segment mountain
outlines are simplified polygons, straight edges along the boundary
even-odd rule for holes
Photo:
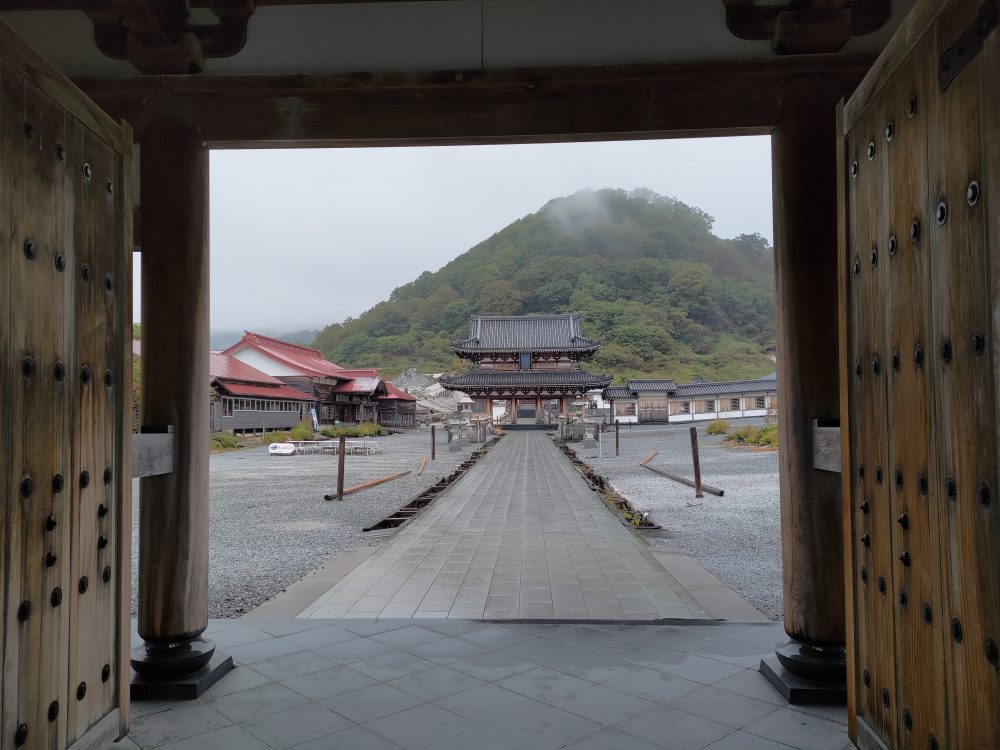
[[[577,312],[582,316],[584,335],[602,340],[603,347],[587,369],[616,377],[665,376],[683,382],[697,375],[717,379],[756,377],[773,370],[774,324],[773,253],[765,238],[753,234],[723,240],[712,233],[713,218],[699,209],[643,189],[630,191],[608,189],[582,192],[554,200],[483,241],[436,272],[425,272],[355,319],[329,325],[318,334],[314,345],[343,366],[380,366],[388,375],[413,366],[424,372],[462,368],[449,349],[449,342],[466,336],[470,314],[505,315]]]

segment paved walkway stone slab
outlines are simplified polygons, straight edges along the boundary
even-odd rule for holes
[[[430,507],[301,613],[305,618],[416,618],[600,620],[709,619],[708,614],[622,524],[545,434],[527,431],[508,434],[461,479],[440,496]]]
[[[787,638],[780,624],[717,623],[690,625],[644,623],[488,623],[453,619],[294,621],[311,627],[299,632],[281,622],[210,621],[206,636],[244,643],[285,643],[296,649],[293,655],[241,664],[195,702],[132,703],[131,737],[101,750],[279,750],[286,747],[298,750],[555,750],[678,750],[849,750],[844,707],[791,707],[756,670],[730,662],[731,654],[765,656]],[[314,659],[322,663],[322,642],[338,645],[344,665],[299,675],[296,669]],[[427,661],[428,647],[448,665]],[[385,652],[373,658],[365,643]],[[315,634],[311,640],[295,636],[307,632]]]

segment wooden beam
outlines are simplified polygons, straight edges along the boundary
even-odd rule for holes
[[[783,354],[778,363],[781,523],[785,630],[793,640],[813,645],[838,647],[844,644],[843,558],[840,475],[815,470],[811,444],[813,420],[839,416],[838,340],[837,231],[836,91],[818,80],[811,84],[801,81],[788,93],[789,105],[772,139],[776,288],[776,325],[778,349]]]
[[[816,419],[812,421],[813,444],[813,468],[837,473],[841,473],[841,432],[840,427],[819,427]]]
[[[141,142],[144,131],[166,115],[183,118],[205,144],[220,148],[430,145],[631,139],[768,133],[777,125],[789,84],[803,77],[823,77],[845,95],[851,92],[871,65],[872,58],[835,55],[806,56],[691,64],[665,64],[398,73],[279,76],[151,76],[126,79],[82,79],[77,82],[103,109],[132,123]]]

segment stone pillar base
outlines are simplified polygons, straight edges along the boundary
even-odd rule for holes
[[[819,704],[846,705],[846,650],[842,647],[816,647],[791,640],[775,649],[775,656],[762,660],[759,668],[761,673],[790,704]]]

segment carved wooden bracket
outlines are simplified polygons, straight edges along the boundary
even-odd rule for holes
[[[729,31],[740,39],[757,40],[769,39],[776,54],[808,54],[837,52],[851,37],[871,33],[882,27],[891,16],[891,0],[787,0],[777,3],[758,0],[723,0],[726,6],[726,20]]]
[[[186,0],[110,0],[97,8],[87,8],[86,12],[94,23],[96,43],[101,52],[111,58],[128,60],[143,74],[180,74],[201,72],[204,58],[232,56],[241,50],[247,41],[247,21],[254,11],[254,0],[216,0],[193,17]]]

